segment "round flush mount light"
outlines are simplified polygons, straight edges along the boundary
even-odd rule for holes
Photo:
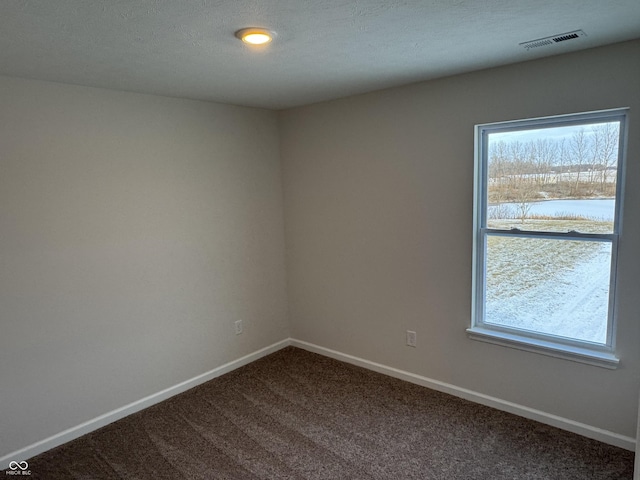
[[[266,29],[250,27],[241,29],[235,32],[235,36],[241,40],[245,43],[252,45],[262,45],[272,42],[275,33]]]

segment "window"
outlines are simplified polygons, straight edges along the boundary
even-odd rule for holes
[[[620,226],[626,109],[604,111],[481,125],[476,126],[476,163],[474,213],[474,267],[472,324],[468,331],[471,338],[611,368],[619,363],[615,353],[615,299],[616,257]]]

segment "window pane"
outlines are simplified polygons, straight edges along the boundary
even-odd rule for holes
[[[612,233],[614,226],[618,149],[620,126],[619,120],[610,122],[493,132],[487,135],[487,224],[488,228],[503,229],[519,228],[524,230],[565,232],[571,230],[583,232]]]
[[[487,239],[486,263],[485,322],[493,324],[602,344],[606,344],[610,278],[611,243],[490,235]]]

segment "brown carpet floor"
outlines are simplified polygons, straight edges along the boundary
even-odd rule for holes
[[[567,480],[604,479],[632,479],[633,453],[522,418],[291,347],[287,348],[29,460],[32,478],[53,479],[371,479],[488,479],[492,480],[549,479]]]

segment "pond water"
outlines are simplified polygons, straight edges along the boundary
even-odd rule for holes
[[[609,198],[607,199],[574,199],[550,200],[531,203],[528,215],[538,215],[557,216],[561,214],[576,215],[600,220],[613,221],[615,210],[615,199]],[[514,203],[505,203],[504,205],[516,209],[518,204]],[[489,206],[489,212],[496,206]]]

